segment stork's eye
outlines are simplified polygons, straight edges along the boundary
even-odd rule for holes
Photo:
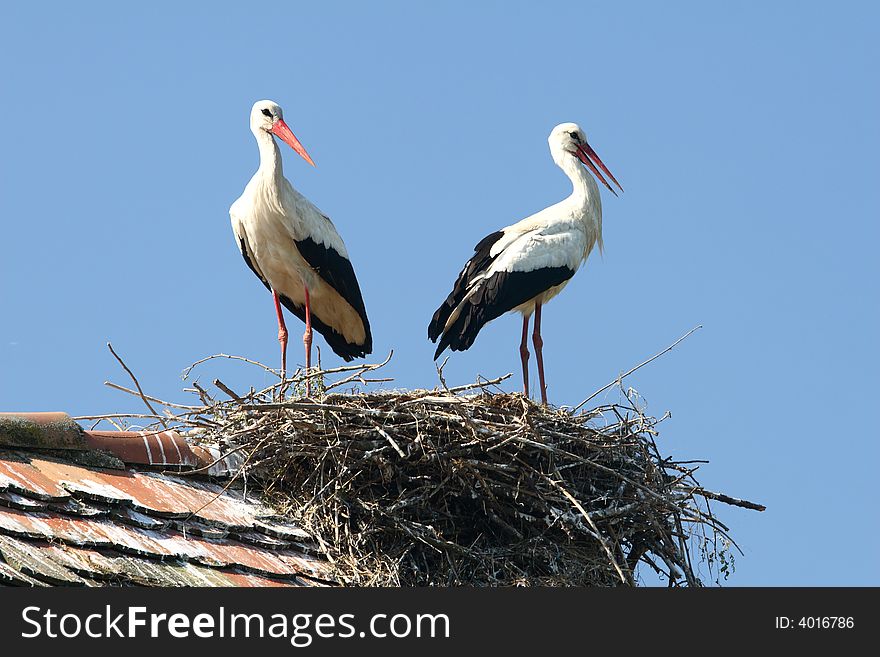
[[[573,131],[569,133],[572,138],[576,141],[580,141],[580,138],[577,132],[575,131]]]
[[[272,112],[271,114],[270,110],[264,108],[264,109],[261,110],[264,115],[271,118],[272,116]]]

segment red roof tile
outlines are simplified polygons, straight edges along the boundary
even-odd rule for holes
[[[151,432],[143,431],[139,432],[123,431],[87,431],[86,442],[90,448],[109,451],[126,463],[131,464],[160,465],[165,466],[182,465],[198,468],[205,464],[192,450],[184,438],[174,431]]]
[[[46,412],[42,413],[0,413],[0,445],[30,448],[72,449],[77,450],[86,449],[84,430],[65,413],[55,412]]]

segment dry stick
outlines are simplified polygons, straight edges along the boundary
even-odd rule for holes
[[[446,382],[443,374],[443,370],[449,359],[448,354],[444,359],[444,360],[439,366],[435,365],[440,382],[446,392],[448,393],[450,392]]]
[[[143,419],[164,420],[163,416],[152,414],[118,413],[112,414],[89,415],[77,416],[70,418],[76,421],[85,420],[101,420],[122,419],[136,418],[137,419]]]
[[[158,403],[170,408],[175,408],[185,410],[196,411],[201,410],[201,407],[177,404],[165,401],[149,395],[146,395],[142,393],[109,381],[105,381],[104,385],[123,392],[136,396],[140,396],[150,401]]]
[[[348,378],[332,384],[324,390],[325,394],[332,389],[354,380],[358,380],[364,373],[381,368],[391,360],[394,353],[391,349],[387,358],[381,363],[344,366],[324,370],[313,368],[311,372],[296,375],[292,377],[287,377],[284,382],[280,384],[282,391],[286,390],[289,385],[302,382],[308,379],[329,374],[349,372],[357,372]],[[275,384],[260,391],[255,396],[259,397],[269,393],[273,393],[280,385]],[[367,379],[365,383],[393,381],[393,378],[384,379]],[[262,364],[253,362],[265,368]]]
[[[159,416],[148,400],[141,387],[137,379],[133,373],[114,350],[111,343],[109,341],[107,345],[112,354],[132,379],[141,398],[152,413],[158,417],[163,426],[167,429],[168,426],[163,416]]]
[[[281,378],[280,372],[269,367],[259,362],[240,356],[221,353],[206,357],[195,362],[184,370],[182,374],[183,380],[186,380],[193,369],[197,366],[212,359],[223,358],[242,361],[259,367],[276,376]]]
[[[323,375],[355,371],[357,370],[370,371],[384,367],[391,359],[394,352],[391,350],[385,360],[380,363],[342,366],[325,370],[318,370],[312,367],[312,371],[292,378],[291,380],[298,382],[304,381],[308,379]]]
[[[398,454],[402,458],[406,458],[405,454],[396,441],[385,431],[380,427],[376,424],[375,428],[378,433],[385,438]]]
[[[476,388],[482,388],[496,385],[501,382],[512,376],[512,372],[493,379],[449,388],[447,388],[447,392],[454,394],[460,392]]]
[[[565,456],[572,457],[589,466],[605,472],[626,482],[664,504],[669,505],[670,501],[653,490],[624,475],[616,470],[564,450],[558,449],[521,437],[510,437],[514,441],[519,442],[551,453],[556,452]],[[681,508],[680,511],[696,521],[706,522],[715,529],[720,531],[733,543],[733,539],[725,533],[728,529],[724,524],[712,515],[707,515],[696,509]]]
[[[352,381],[357,380],[364,382],[362,378],[364,374],[381,368],[387,364],[391,359],[393,355],[393,350],[391,350],[387,358],[382,363],[358,366],[358,371],[342,380],[335,382],[324,388],[324,394],[335,388],[340,387]],[[382,379],[369,379],[365,382],[384,382],[394,380],[390,378],[384,378]],[[324,375],[332,372],[328,371],[318,371],[315,375]]]
[[[562,492],[565,497],[572,503],[588,522],[606,553],[613,566],[624,584],[634,585],[632,578],[625,575],[618,564],[615,557],[594,521],[576,498],[569,493],[563,486],[550,477],[545,475],[545,479],[555,487]]]
[[[748,501],[709,491],[701,487],[692,487],[689,492],[711,499],[719,501],[726,504],[758,511],[766,511],[766,506]]]
[[[289,401],[280,403],[269,403],[243,404],[239,406],[239,410],[246,411],[270,411],[287,409],[314,410],[324,410],[365,416],[409,419],[410,415],[395,411],[388,411],[377,409],[312,402]]]
[[[683,557],[686,566],[685,575],[689,586],[696,586],[700,583],[694,572],[690,552],[687,548],[685,534],[681,518],[679,514],[673,514],[678,532],[679,550]]]
[[[203,387],[199,385],[197,381],[194,381],[192,384],[193,388],[198,392],[199,396],[203,403],[207,407],[211,406],[216,402],[210,395]]]
[[[187,418],[185,419],[180,416],[176,416],[169,418],[157,415],[129,413],[120,413],[116,414],[108,414],[76,416],[70,418],[76,421],[106,420],[115,426],[118,431],[139,431],[136,429],[122,427],[112,421],[115,419],[148,419],[161,422],[166,419],[170,419],[180,423],[185,426],[216,430],[220,423],[203,417],[199,419]],[[159,431],[170,430],[175,430],[174,427],[167,427],[163,425],[164,428]]]
[[[228,387],[220,380],[215,378],[212,383],[218,388],[228,395],[228,396],[236,401],[242,402],[243,400],[238,394],[233,391]]]
[[[116,422],[109,418],[100,418],[95,421],[89,430],[89,431],[93,431],[103,421],[105,421],[112,425],[117,431],[126,431],[125,427],[122,426]],[[75,417],[74,416],[74,420],[86,419],[87,418]]]
[[[634,367],[627,372],[619,376],[613,381],[602,387],[573,408],[571,412],[575,413],[586,404],[597,396],[615,385],[618,385],[625,378],[632,374],[639,369],[655,360],[664,354],[670,351],[688,337],[702,327],[702,325],[698,325],[682,336],[667,348]]]

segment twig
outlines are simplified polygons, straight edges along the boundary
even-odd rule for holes
[[[205,405],[206,406],[211,406],[214,404],[214,400],[206,390],[195,380],[192,385],[199,395],[200,398]]]
[[[107,344],[108,348],[112,354],[132,379],[142,400],[151,412],[159,418],[159,420],[166,429],[168,426],[163,416],[159,416],[148,400],[141,387],[137,379],[133,373],[115,351],[109,341]]]
[[[214,359],[222,358],[241,361],[257,366],[274,375],[281,379],[280,371],[271,368],[257,361],[240,356],[221,353],[212,355],[196,361],[184,370],[181,375],[183,380],[186,380],[193,369],[201,364]]]
[[[402,458],[407,457],[396,441],[385,431],[380,427],[376,424],[376,431],[388,441],[388,442],[398,454]]]
[[[136,418],[137,419],[144,419],[163,420],[164,416],[153,414],[120,413],[119,413],[112,414],[87,415],[77,416],[70,418],[76,421],[89,420],[101,420],[122,419]]]
[[[145,399],[162,405],[171,408],[175,408],[185,410],[200,410],[200,407],[177,404],[161,400],[152,396],[146,395],[140,391],[133,390],[112,382],[110,381],[105,381],[104,385],[112,388],[135,396],[139,396]]]
[[[762,512],[766,510],[766,506],[756,503],[736,498],[719,493],[712,492],[701,487],[689,487],[689,492],[730,505],[758,511]]]
[[[238,394],[233,391],[228,387],[220,380],[215,378],[213,381],[213,385],[220,389],[230,397],[236,401],[242,402],[243,400]]]
[[[545,479],[560,491],[577,509],[587,521],[604,550],[613,566],[624,584],[633,584],[632,578],[626,576],[620,567],[613,553],[593,520],[577,499],[573,496],[559,483],[549,476],[545,476]]]
[[[637,365],[611,382],[596,391],[572,409],[571,412],[573,414],[597,396],[615,385],[619,385],[622,380],[641,368],[650,363],[671,350],[696,331],[702,328],[702,325],[698,325],[689,331],[665,349]]]
[[[332,374],[348,372],[359,370],[370,371],[381,368],[391,360],[394,352],[391,350],[388,356],[383,362],[374,364],[365,364],[342,366],[325,370],[321,370],[314,368],[309,372],[296,375],[288,380],[295,382],[302,382],[308,379]]]
[[[443,370],[448,362],[449,356],[447,355],[439,366],[435,363],[435,368],[436,368],[439,380],[444,390],[448,393],[450,392],[443,374]]]
[[[451,394],[455,394],[461,392],[477,388],[483,388],[498,384],[503,381],[511,377],[513,373],[508,373],[494,379],[457,386],[450,388],[446,388],[446,391]]]
[[[381,363],[366,365],[361,366],[357,372],[339,381],[333,383],[325,387],[324,394],[328,393],[332,389],[340,387],[356,380],[364,381],[363,376],[365,373],[376,370],[386,365],[391,359],[394,353],[392,349],[387,358]],[[392,378],[371,379],[369,382],[385,382],[393,380]],[[317,373],[323,376],[329,372],[327,371],[321,371]]]

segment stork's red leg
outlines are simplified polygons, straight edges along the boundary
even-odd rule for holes
[[[523,321],[522,339],[520,347],[520,353],[522,364],[524,394],[527,398],[529,395],[529,377],[528,366],[529,352],[527,346],[529,316],[524,314]]]
[[[533,338],[533,344],[535,349],[539,378],[539,384],[541,392],[542,403],[547,406],[547,401],[546,386],[544,374],[542,346],[543,348],[543,341],[540,334],[541,326],[541,304],[536,302],[535,309],[535,316]]]
[[[282,365],[281,369],[282,373],[282,379],[284,378],[286,371],[286,352],[288,340],[288,332],[284,320],[282,310],[277,292],[273,291],[273,298],[276,310],[279,328],[278,333],[278,339],[281,347],[282,357]]]
[[[310,297],[308,287],[304,285],[305,299],[305,320],[306,328],[303,337],[303,341],[305,349],[306,359],[306,373],[308,374],[311,367],[311,357],[312,335]],[[311,396],[311,378],[306,378],[306,395]]]

